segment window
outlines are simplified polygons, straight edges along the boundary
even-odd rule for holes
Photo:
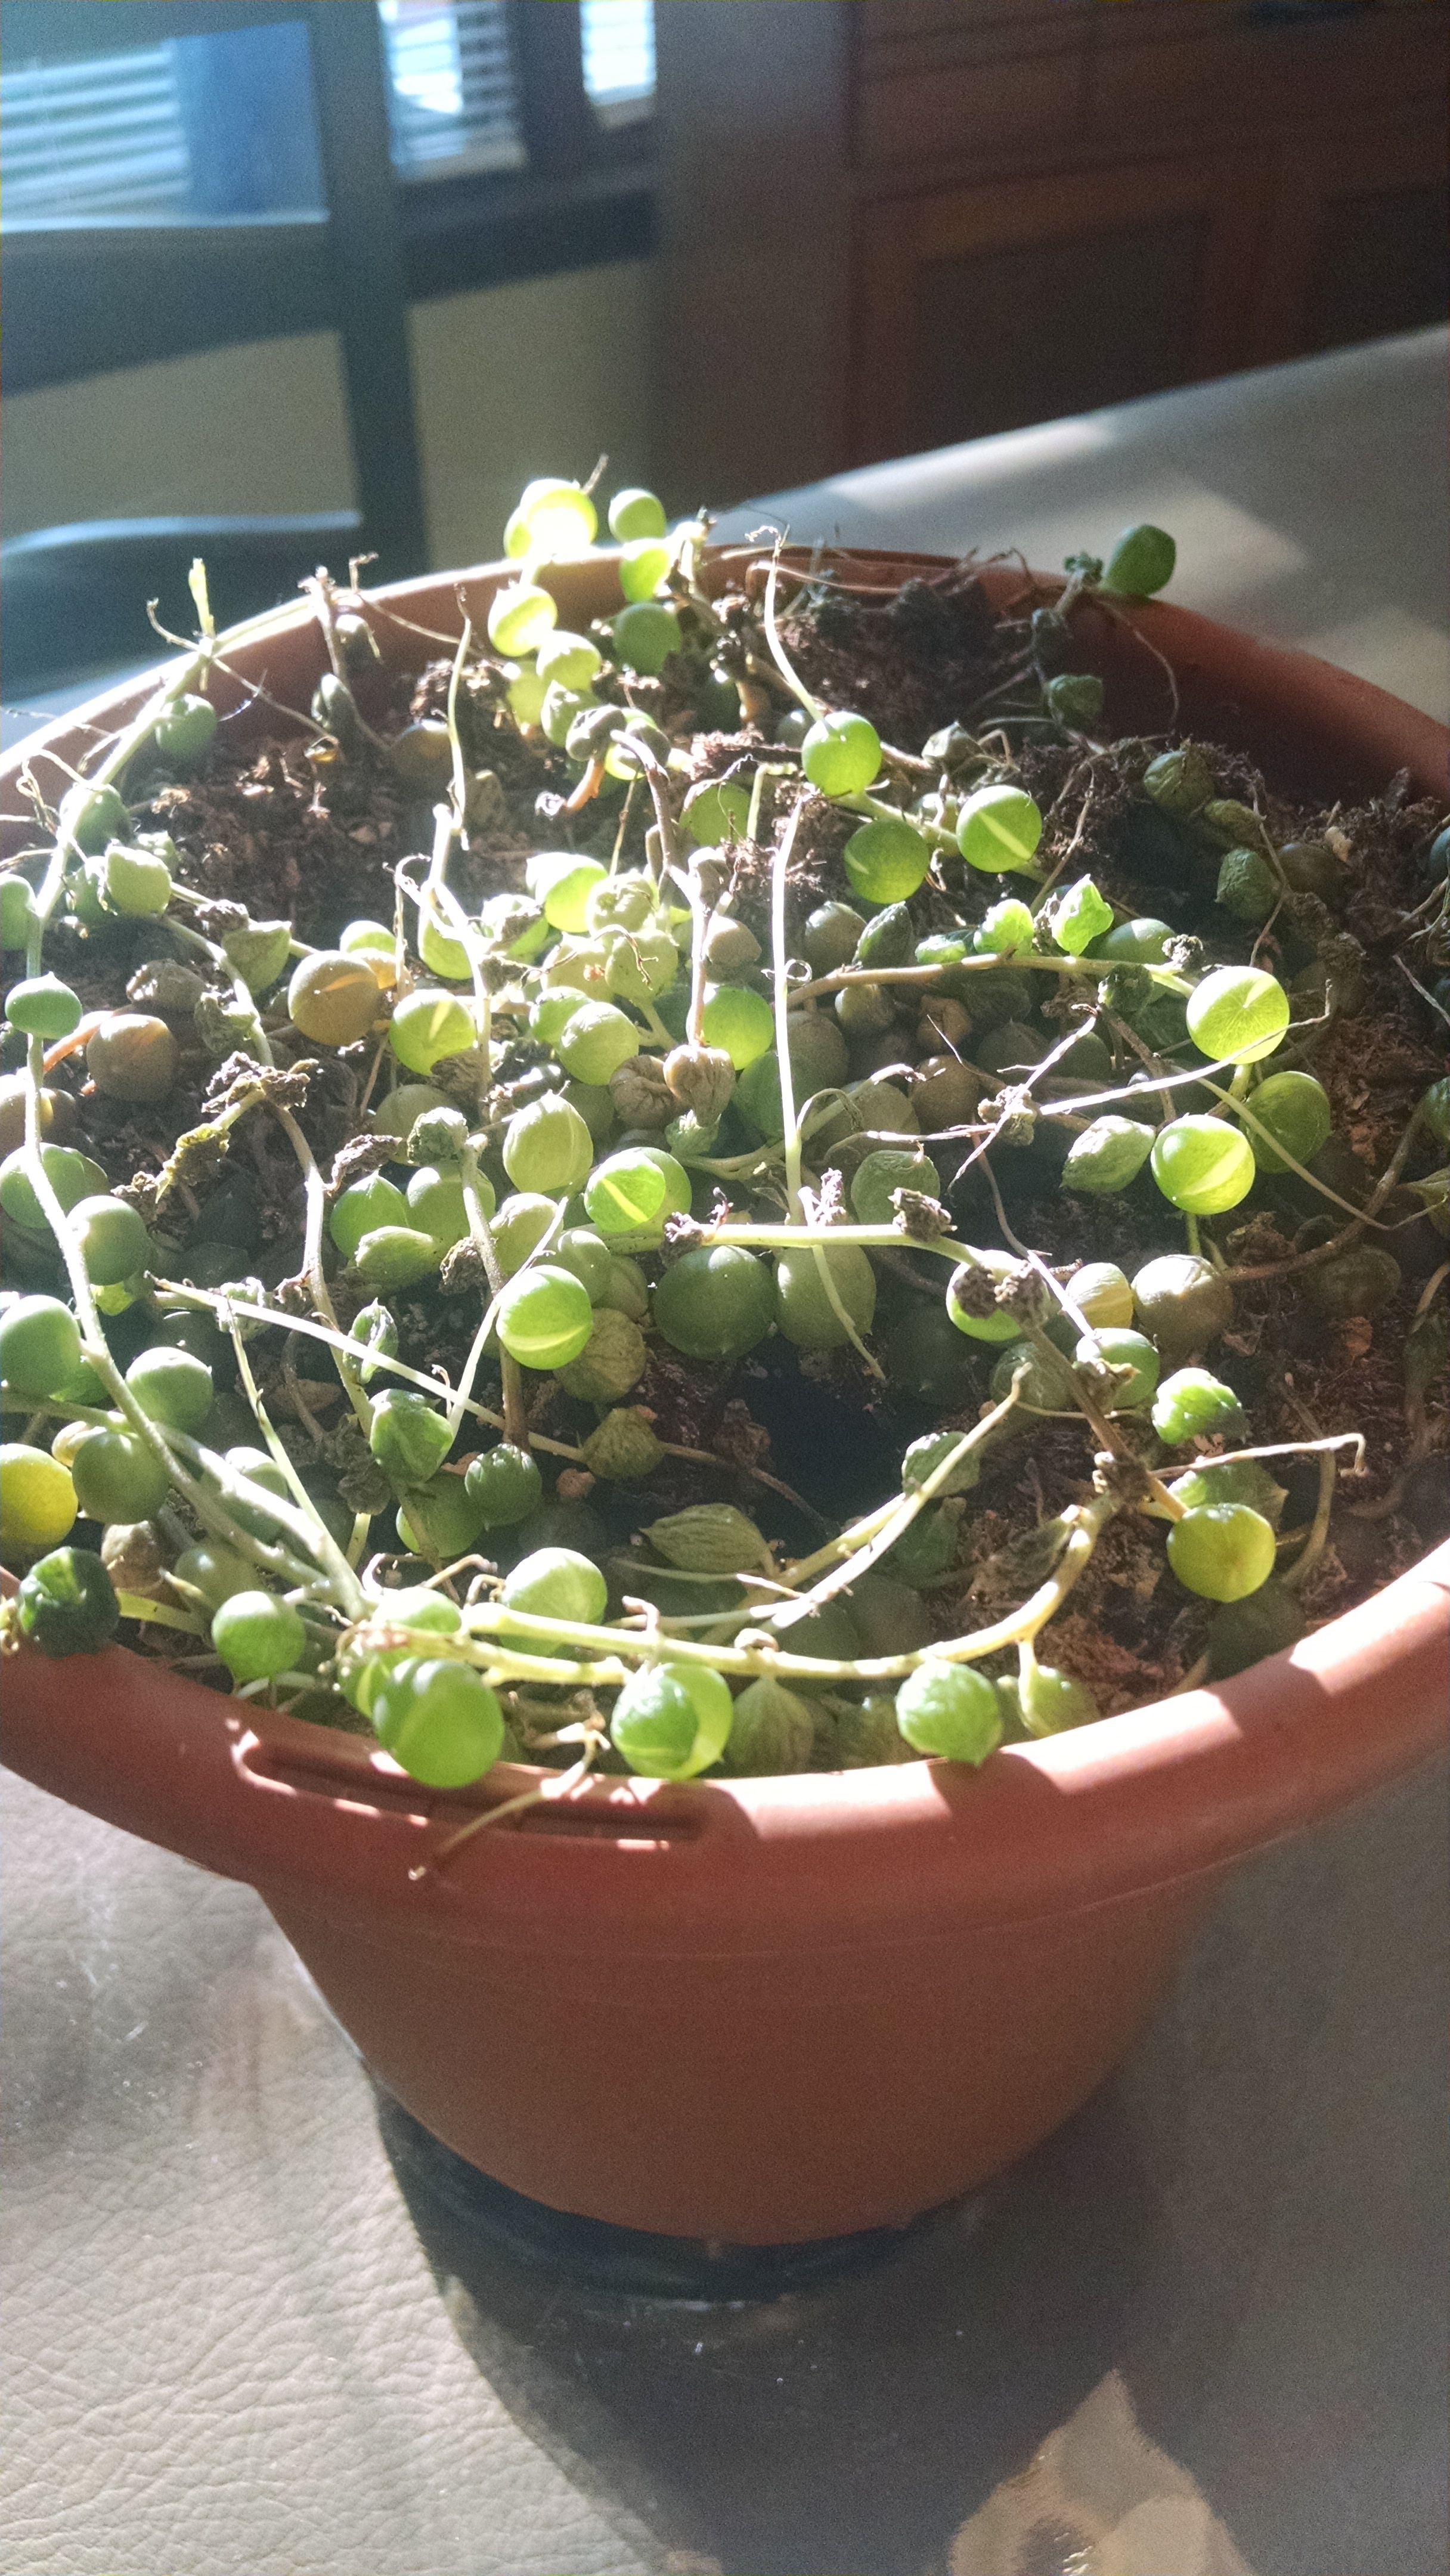
[[[654,12],[649,0],[291,0],[0,0],[6,43],[0,67],[0,208],[6,316],[1,383],[12,393],[213,346],[331,329],[373,260],[411,302],[647,256],[653,246]],[[334,257],[334,236],[365,246],[356,276]],[[359,320],[358,370],[366,374],[364,314]]]
[[[411,179],[520,169],[527,158],[517,116],[517,89],[504,0],[455,0],[455,5],[439,5],[439,0],[379,0],[386,50],[393,163],[400,176]]]
[[[244,26],[96,56],[8,62],[0,72],[0,203],[6,232],[140,224],[192,225],[239,219],[320,217],[324,208],[307,29],[300,19]]]
[[[520,68],[512,48],[506,0],[379,0],[387,53],[393,161],[399,175],[409,180],[525,168],[529,159],[520,119]],[[640,122],[652,112],[655,84],[653,0],[580,0],[579,43],[585,96],[602,126],[610,129]]]
[[[132,221],[184,214],[189,193],[190,159],[177,90],[173,43],[114,57],[0,69],[0,182],[6,226],[121,218]]]
[[[18,59],[15,46],[0,73],[0,181],[6,231],[314,216],[324,211],[305,27],[299,18],[79,58]],[[531,164],[527,138],[547,115],[550,100],[529,101],[523,83],[549,79],[519,57],[506,0],[379,0],[394,168],[405,183],[523,173]],[[639,125],[652,111],[655,80],[652,0],[580,0],[573,74],[603,148],[609,130]],[[552,13],[560,0],[529,0]]]
[[[648,116],[653,106],[655,85],[654,9],[651,0],[581,0],[581,38],[584,86],[590,102],[606,126],[633,123]]]

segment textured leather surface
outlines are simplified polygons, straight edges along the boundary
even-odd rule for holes
[[[251,1891],[207,1876],[4,1777],[8,2143],[4,2219],[6,2437],[0,2563],[5,2576],[551,2576],[630,2576],[658,2561],[629,2547],[514,2423],[459,2344],[381,2153],[365,2074]]]
[[[1405,1782],[1333,1830],[1268,1855],[1230,1887],[1143,2047],[1084,2114],[978,2204],[906,2237],[894,2261],[770,2306],[691,2308],[590,2292],[475,2242],[416,2196],[410,2216],[382,2153],[365,2075],[256,1900],[5,1778],[7,2145],[3,2372],[8,2396],[0,2576],[839,2576],[978,2576],[984,2534],[1020,2531],[1022,2550],[990,2576],[1223,2576],[1433,2576],[1444,2567],[1443,1775]]]

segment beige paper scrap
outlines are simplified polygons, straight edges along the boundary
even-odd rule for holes
[[[1142,2434],[1121,2375],[1112,2371],[1040,2449],[1026,2471],[1000,2486],[958,2533],[948,2555],[949,2576],[1254,2576],[1188,2472]]]

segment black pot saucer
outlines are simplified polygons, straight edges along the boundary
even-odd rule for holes
[[[380,2135],[401,2190],[425,2240],[432,2215],[499,2257],[584,2290],[617,2296],[704,2305],[766,2301],[813,2289],[891,2261],[924,2232],[949,2215],[958,2221],[984,2204],[985,2194],[924,2213],[910,2224],[779,2246],[734,2245],[639,2230],[554,2209],[493,2178],[442,2143],[374,2079]]]

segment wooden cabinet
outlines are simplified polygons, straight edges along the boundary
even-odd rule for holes
[[[1253,156],[1243,153],[1006,177],[873,204],[858,217],[854,447],[859,461],[936,446],[1094,407],[1224,372],[1241,362],[1242,296],[1262,231],[1267,181]]]
[[[1450,14],[1442,0],[810,0],[663,0],[659,23],[658,469],[673,504],[785,487],[841,468],[1067,414],[1443,318],[1446,300],[1445,86],[1450,67]]]
[[[1266,236],[1272,254],[1263,261],[1255,303],[1256,355],[1264,359],[1344,345],[1444,318],[1450,297],[1450,257],[1447,253],[1445,149],[1441,115],[1420,113],[1357,117],[1286,137],[1276,156]]]
[[[1443,9],[1420,2],[1319,13],[1218,0],[870,0],[853,14],[852,355],[848,452],[857,463],[943,444],[1443,318],[1447,292],[1444,96],[1450,29]]]

